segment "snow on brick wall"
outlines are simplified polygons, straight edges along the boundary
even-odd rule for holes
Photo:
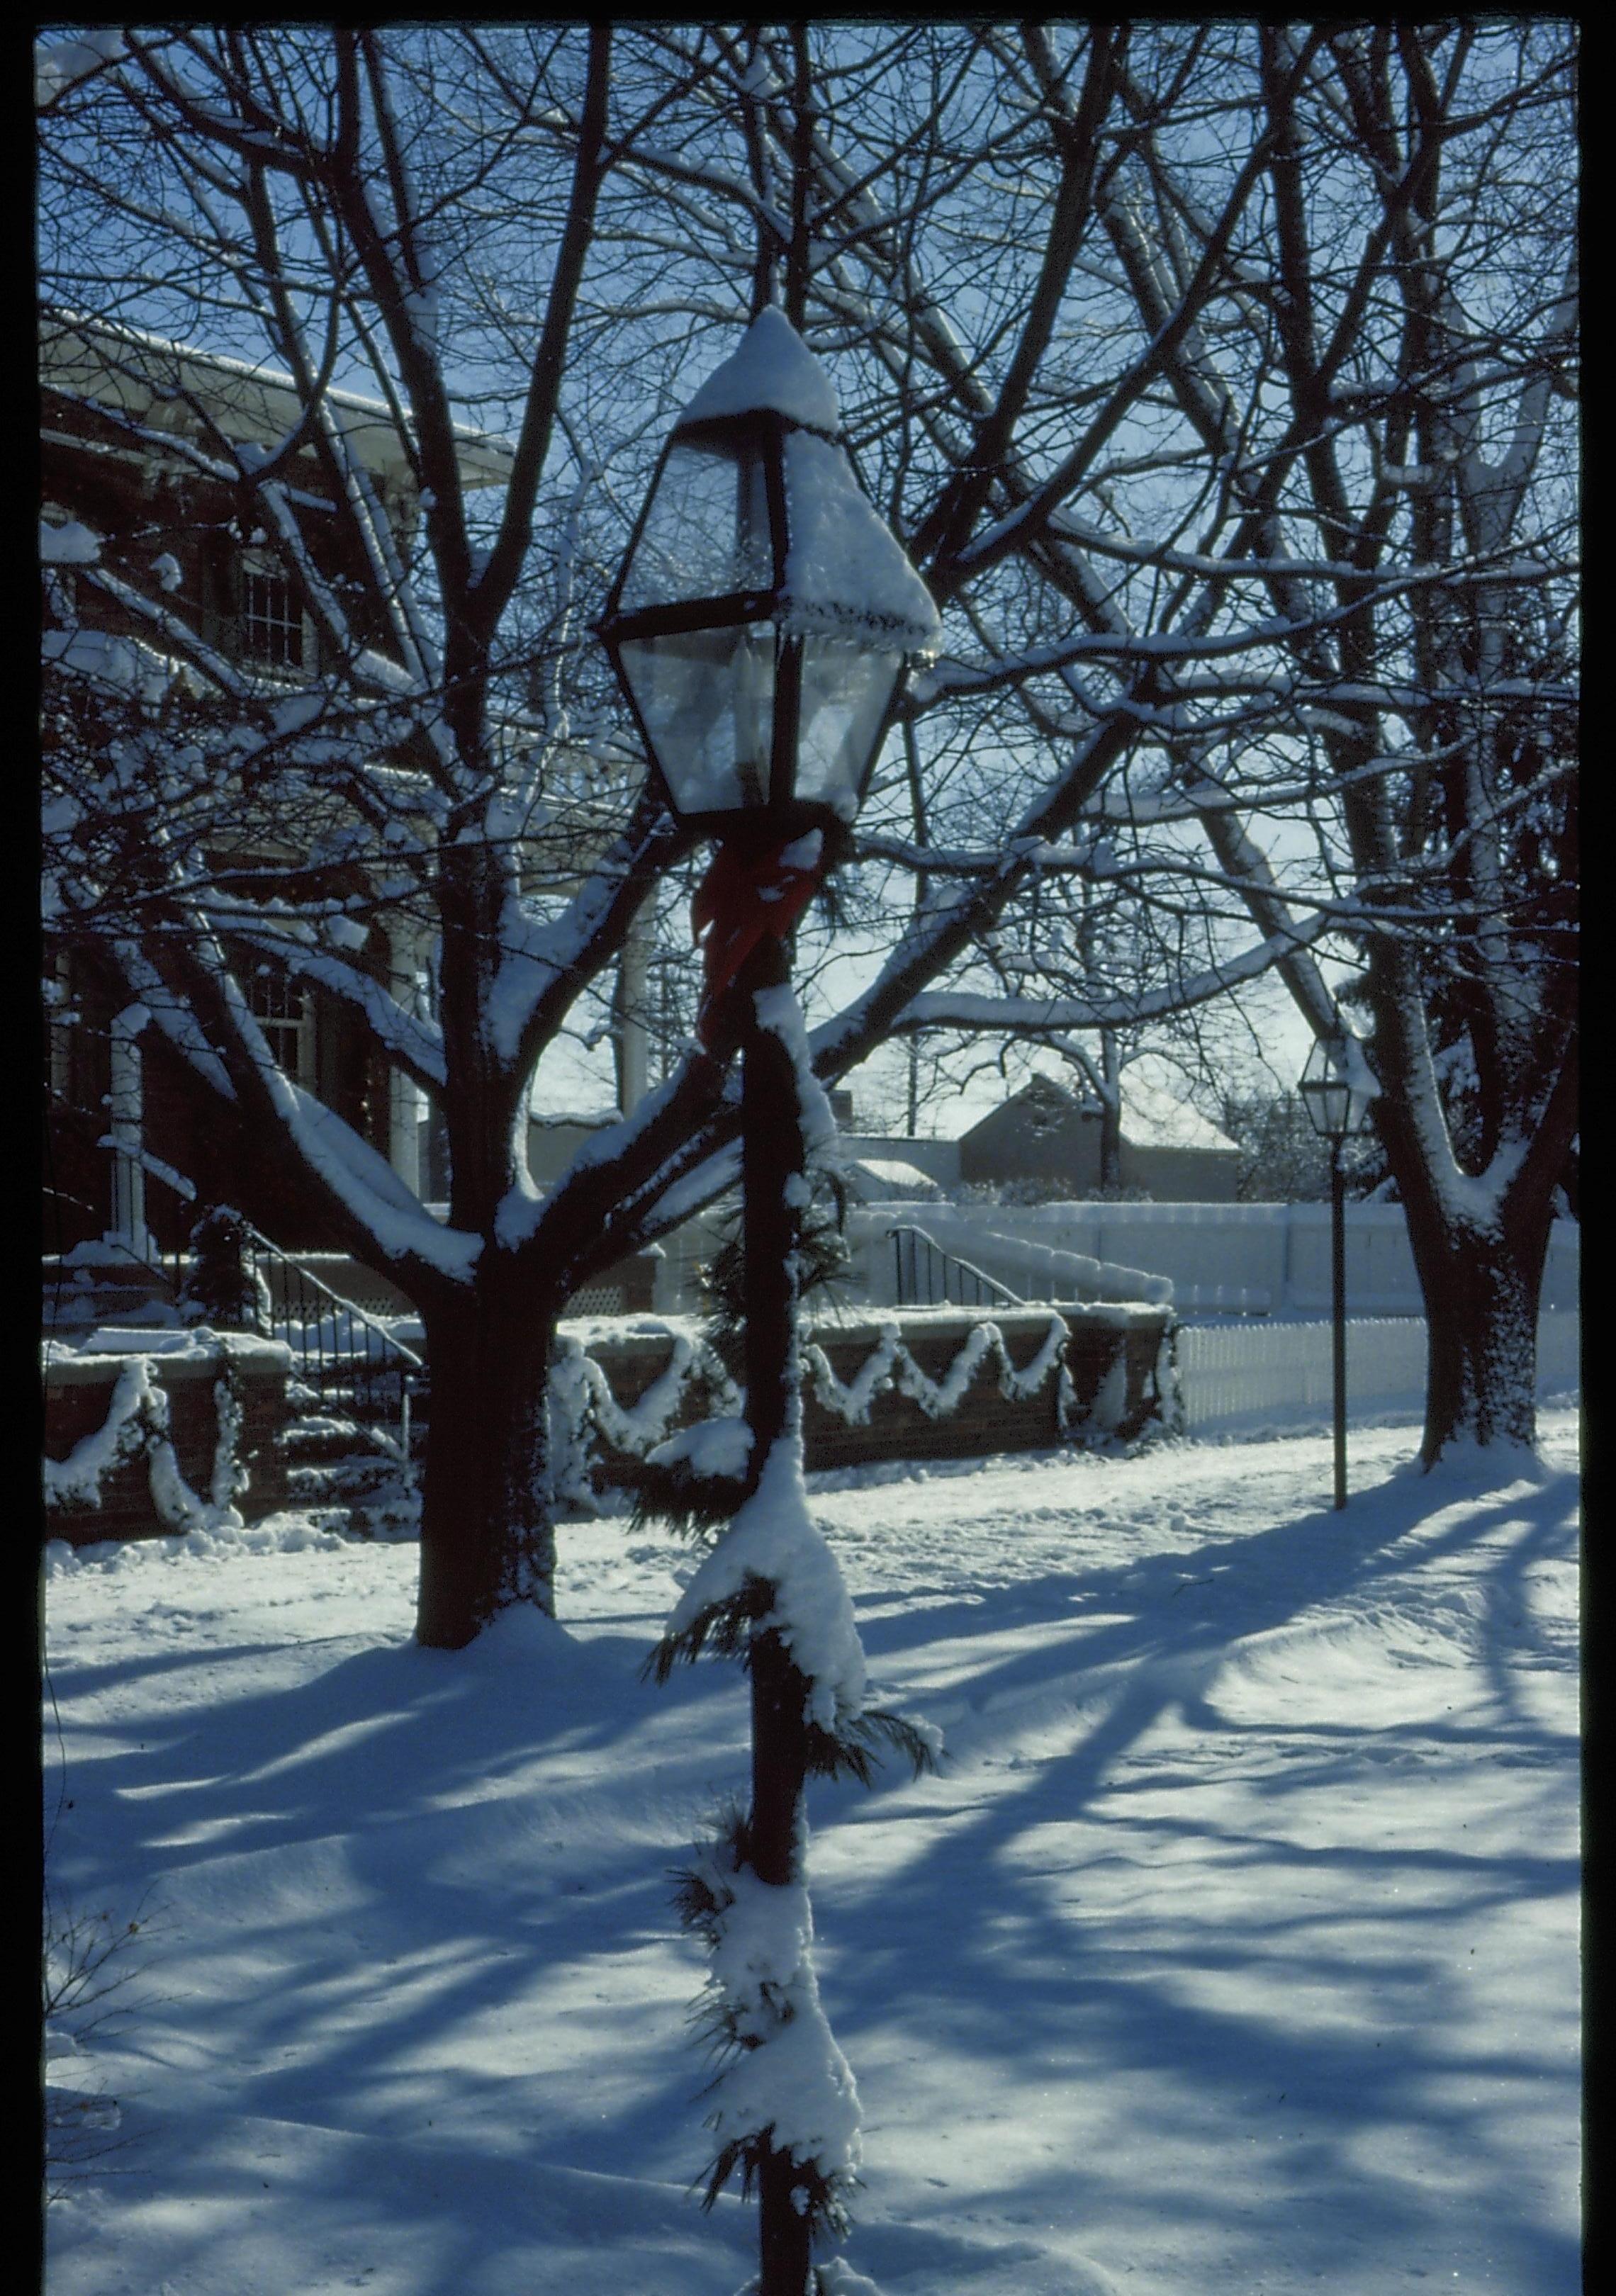
[[[277,1438],[286,1420],[287,1349],[246,1337],[184,1332],[100,1334],[117,1352],[46,1346],[44,1476],[49,1536],[79,1545],[111,1538],[149,1537],[256,1521],[286,1504],[286,1470]],[[132,1336],[153,1341],[153,1353],[133,1352],[126,1343]]]
[[[912,1311],[900,1316],[813,1321],[804,1333],[804,1442],[809,1469],[845,1466],[881,1458],[969,1456],[1052,1445],[1066,1435],[1084,1442],[1133,1436],[1160,1413],[1159,1357],[1169,1319],[1164,1309],[1070,1308],[1061,1316],[1045,1309]],[[708,1414],[710,1424],[729,1429],[741,1401],[690,1319],[641,1317],[632,1322],[566,1323],[553,1390],[553,1468],[559,1495],[587,1508],[593,1490],[632,1477],[632,1462]]]

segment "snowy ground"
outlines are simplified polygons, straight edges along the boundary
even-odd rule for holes
[[[948,1734],[939,1778],[816,1791],[812,1866],[824,1997],[864,2097],[865,2187],[847,2258],[890,2296],[1374,2295],[1418,2285],[1567,2296],[1579,2285],[1575,1419],[1545,1414],[1546,1472],[1507,1487],[1408,1473],[1413,1430],[1356,1432],[1351,1508],[1333,1515],[1324,1437],[818,1478],[814,1504],[843,1562],[878,1681]],[[730,2201],[704,2218],[685,2189],[705,2160],[700,2062],[684,2030],[702,1960],[672,1921],[667,1877],[706,1811],[744,1782],[744,1688],[733,1666],[704,1665],[656,1691],[637,1672],[691,1558],[611,1520],[563,1531],[563,1630],[515,1621],[454,1657],[411,1646],[412,1546],[341,1543],[290,1516],[234,1540],[92,1549],[51,1573],[46,1759],[56,1890],[80,1912],[143,1923],[111,1965],[129,1972],[123,2025],[51,2069],[56,2083],[111,2100],[50,2213],[50,2296],[730,2296],[749,2271],[754,2213]]]

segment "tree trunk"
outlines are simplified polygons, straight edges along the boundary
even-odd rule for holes
[[[1100,1185],[1103,1192],[1118,1192],[1122,1185],[1121,1146],[1120,1062],[1114,1030],[1101,1030],[1102,1071],[1104,1089],[1101,1096]]]
[[[1382,1083],[1375,1123],[1402,1201],[1426,1315],[1428,1339],[1426,1415],[1421,1458],[1429,1468],[1456,1443],[1532,1447],[1536,1439],[1537,1324],[1556,1182],[1579,1119],[1576,1040],[1568,1025],[1545,1017],[1543,1029],[1558,1029],[1561,1041],[1537,1047],[1537,1077],[1519,1078],[1525,1019],[1506,1004],[1489,1016],[1497,1031],[1514,1030],[1515,1090],[1507,1095],[1497,1086],[1486,1125],[1480,1175],[1462,1169],[1438,1098],[1423,984],[1414,954],[1388,937],[1372,946],[1367,989],[1376,1024],[1369,1052]]]
[[[424,1647],[463,1648],[501,1609],[528,1602],[554,1616],[555,1546],[549,1476],[547,1410],[550,1349],[555,1325],[555,1309],[515,1282],[510,1266],[495,1261],[464,1300],[425,1319],[431,1396],[421,1521],[421,1558],[416,1637]]]
[[[1407,1224],[1426,1307],[1428,1345],[1426,1414],[1421,1460],[1430,1467],[1456,1442],[1532,1447],[1536,1439],[1535,1403],[1538,1311],[1549,1221],[1500,1218],[1493,1222],[1440,1221],[1433,1212],[1417,1212],[1410,1201]]]

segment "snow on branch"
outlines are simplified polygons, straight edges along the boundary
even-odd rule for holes
[[[131,940],[120,939],[114,944],[114,954],[119,969],[133,995],[146,1006],[152,1021],[189,1065],[222,1099],[233,1103],[237,1097],[227,1068],[187,1003],[176,994],[144,949]]]
[[[1045,1030],[1122,1029],[1166,1016],[1219,996],[1236,985],[1257,978],[1317,940],[1340,921],[1338,905],[1321,905],[1315,915],[1189,980],[1136,995],[1104,1000],[997,996],[946,989],[921,993],[902,1008],[892,1024],[895,1034],[911,1034],[925,1029],[946,1028],[1002,1033],[1036,1034]]]
[[[1347,561],[1321,557],[1266,554],[1254,550],[1235,557],[1187,550],[1163,540],[1138,540],[1102,528],[1068,510],[1051,521],[1054,536],[1079,545],[1090,554],[1146,569],[1203,577],[1225,585],[1232,580],[1349,582],[1370,588],[1379,598],[1429,586],[1464,588],[1503,579],[1535,585],[1578,573],[1574,561],[1551,566],[1536,562],[1501,558],[1497,551],[1457,551],[1451,559],[1365,569]],[[1403,485],[1409,485],[1413,472],[1400,473]]]
[[[115,28],[85,28],[82,37],[59,41],[36,40],[34,50],[34,101],[42,109],[54,102],[82,80],[103,74],[120,62],[126,51],[125,34]]]
[[[385,1159],[336,1113],[290,1079],[274,1063],[265,1049],[259,1065],[271,1103],[302,1160],[390,1261],[417,1259],[457,1283],[469,1281],[482,1240],[448,1228],[431,1216]]]
[[[715,1149],[698,1147],[693,1163],[677,1154],[640,1189],[628,1210],[639,1225],[638,1234],[647,1242],[665,1234],[734,1189],[739,1183],[742,1150],[738,1137]]]
[[[254,686],[224,654],[208,645],[184,619],[99,564],[86,565],[82,577],[153,632],[167,651],[171,676],[183,662],[199,669],[219,692],[244,701],[253,695]]]
[[[1066,765],[1008,832],[1004,850],[991,873],[954,886],[932,887],[927,902],[913,913],[875,981],[836,1016],[813,1031],[810,1041],[816,1074],[841,1073],[862,1056],[860,1046],[879,1037],[918,988],[967,950],[977,933],[992,925],[1033,868],[1025,855],[1069,830],[1129,740],[1128,694],[1092,726],[1085,738],[1073,743]]]
[[[754,1620],[754,1633],[775,1632],[808,1685],[806,1713],[809,1724],[838,1738],[864,1714],[866,1705],[866,1669],[850,1598],[829,1544],[810,1519],[802,1476],[800,1434],[775,1443],[763,1464],[759,1481],[684,1590],[667,1623],[665,1644],[677,1645],[700,1631],[702,1620],[725,1610],[754,1586],[770,1589],[768,1607]]]
[[[809,2173],[815,2215],[828,2229],[842,2229],[861,2158],[859,2101],[850,2069],[834,2038],[821,2004],[812,1956],[813,1925],[807,1887],[800,1880],[782,1885],[764,1882],[746,1865],[732,1829],[696,1849],[695,1863],[681,1879],[680,1901],[691,1926],[702,1937],[711,1955],[708,1997],[700,2014],[719,2045],[721,2061],[707,2118],[718,2144],[718,2161],[709,2185],[713,2196],[735,2162],[751,2156],[762,2137]]]
[[[267,926],[261,912],[235,909],[217,901],[207,906],[209,922],[282,964],[289,974],[313,982],[363,1018],[379,1048],[418,1083],[440,1089],[447,1081],[442,1036],[439,1026],[407,1012],[383,984],[332,952],[313,947],[291,931],[277,931]]]
[[[247,998],[216,944],[185,952],[192,974],[192,997],[202,999],[237,1088],[231,1096],[250,1105],[255,1120],[276,1126],[316,1184],[387,1262],[414,1261],[456,1283],[469,1282],[482,1240],[447,1227],[433,1217],[383,1156],[333,1111],[288,1077],[275,1062]],[[162,1026],[164,1013],[154,1004],[153,1016]]]
[[[675,825],[648,787],[641,790],[632,817],[595,865],[559,918],[543,922],[533,914],[513,877],[502,910],[499,964],[484,1007],[489,1046],[502,1061],[523,1068],[537,1059],[539,1043],[585,985],[616,954],[654,873],[667,867],[688,840],[688,832]]]

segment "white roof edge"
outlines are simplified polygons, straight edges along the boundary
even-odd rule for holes
[[[242,391],[245,405],[220,409],[220,427],[234,437],[254,395],[258,403],[252,412],[260,427],[285,432],[294,424],[305,404],[292,378],[283,373],[115,323],[73,313],[42,312],[39,350],[42,378],[70,373],[75,363],[70,352],[63,357],[62,342],[45,334],[47,322],[84,342],[79,365],[94,370],[83,384],[84,395],[117,406],[134,382],[99,368],[91,345],[95,339],[176,362],[181,372],[194,371],[200,381],[226,379]],[[383,400],[329,385],[324,396],[343,420],[343,428],[374,467],[403,466],[406,459],[393,414]],[[462,478],[472,486],[500,483],[508,476],[516,449],[509,440],[456,423],[455,432]],[[96,378],[112,381],[119,388],[111,395],[93,388]],[[374,433],[388,451],[378,454],[365,433]],[[257,435],[243,429],[242,438]]]

